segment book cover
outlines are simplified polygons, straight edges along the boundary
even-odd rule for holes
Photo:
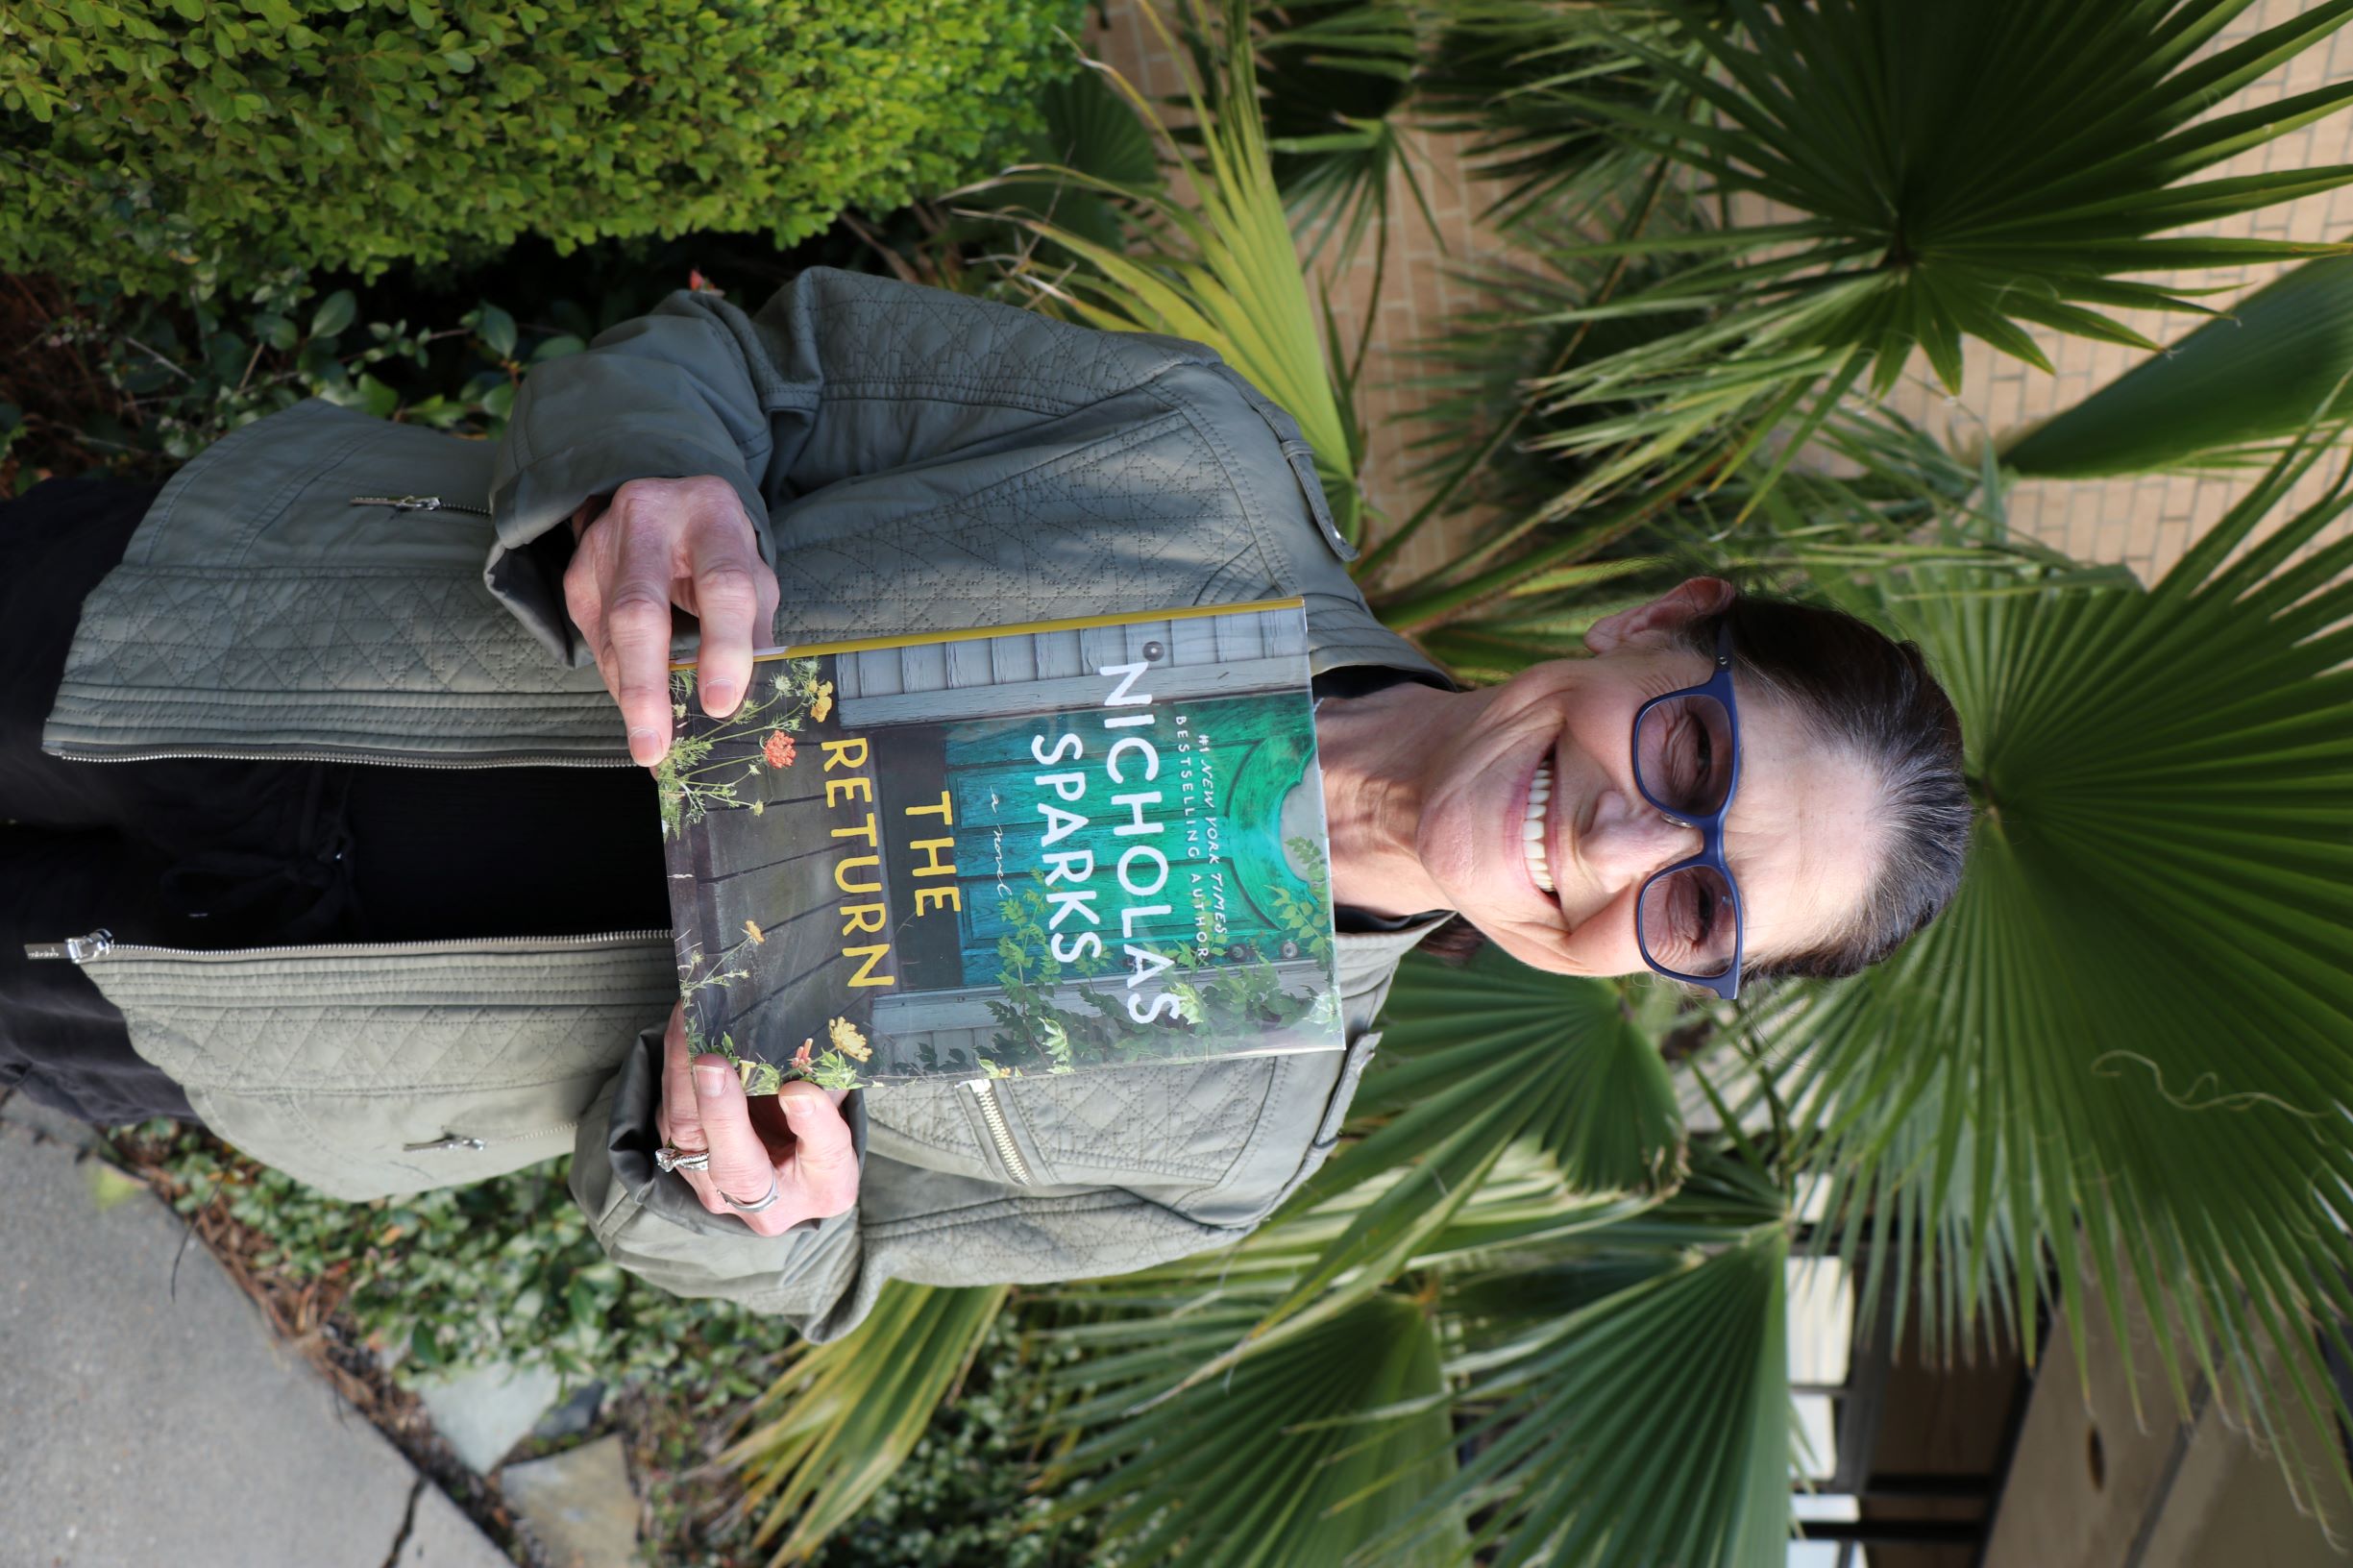
[[[726,1054],[756,1094],[794,1075],[832,1089],[929,1077],[992,1078],[1341,1046],[1321,783],[1316,757],[1304,605],[1294,600],[780,649],[760,655],[746,701],[723,721],[701,712],[691,667],[673,671],[675,741],[656,773],[686,1024],[692,1048]]]

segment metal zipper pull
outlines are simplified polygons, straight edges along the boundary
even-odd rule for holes
[[[409,495],[398,497],[379,496],[357,496],[350,498],[350,504],[367,506],[382,505],[401,511],[430,511],[447,510],[487,517],[491,515],[489,509],[445,501],[441,497]]]
[[[27,943],[23,946],[27,959],[63,959],[80,966],[104,956],[113,948],[114,941],[110,930],[102,928],[85,936],[68,938],[59,942]]]
[[[457,1135],[447,1135],[437,1140],[403,1144],[403,1152],[430,1152],[462,1150],[478,1153],[487,1147],[484,1139]]]

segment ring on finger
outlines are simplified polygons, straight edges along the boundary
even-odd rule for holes
[[[754,1201],[739,1200],[722,1189],[719,1193],[723,1202],[739,1213],[749,1214],[761,1213],[774,1205],[780,1198],[780,1186],[772,1174],[771,1184],[765,1195]]]
[[[655,1159],[656,1168],[665,1173],[683,1170],[707,1170],[711,1157],[707,1150],[689,1151],[665,1143],[656,1152]]]

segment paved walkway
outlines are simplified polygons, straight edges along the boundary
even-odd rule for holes
[[[16,1099],[0,1108],[0,1568],[503,1568],[509,1560],[293,1351],[277,1343],[262,1317],[199,1243],[184,1249],[178,1218],[142,1193],[102,1210],[81,1155],[82,1131]]]

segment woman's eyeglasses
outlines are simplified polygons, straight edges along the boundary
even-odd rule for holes
[[[1646,800],[1679,824],[1702,831],[1702,853],[1652,875],[1639,890],[1635,922],[1638,945],[1648,966],[1670,978],[1706,988],[1727,1001],[1737,995],[1743,943],[1740,894],[1723,855],[1723,824],[1739,780],[1739,733],[1733,686],[1728,624],[1718,625],[1714,671],[1708,682],[1652,698],[1635,715],[1632,737],[1633,779]]]

